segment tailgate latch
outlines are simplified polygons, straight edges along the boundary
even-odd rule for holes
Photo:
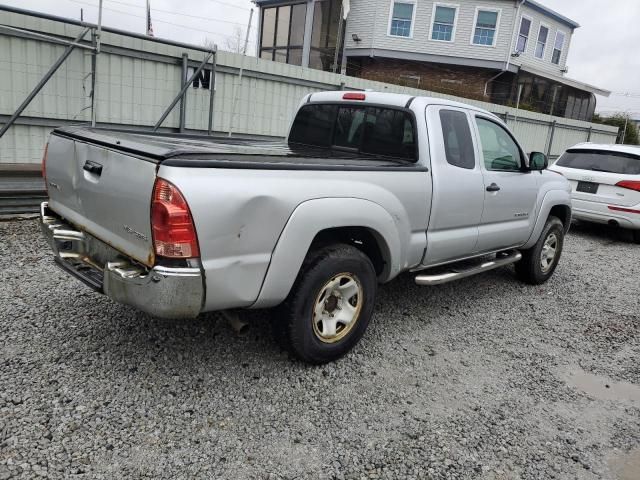
[[[99,163],[89,160],[87,160],[84,165],[82,169],[86,171],[97,176],[101,176],[103,166]]]

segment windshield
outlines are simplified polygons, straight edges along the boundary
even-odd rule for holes
[[[640,175],[640,156],[619,152],[614,152],[598,150],[580,149],[566,151],[555,164],[562,167],[605,172],[628,175]]]

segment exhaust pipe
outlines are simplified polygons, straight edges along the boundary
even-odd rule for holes
[[[247,334],[249,330],[249,324],[241,319],[238,313],[233,311],[222,311],[221,314],[226,320],[229,326],[234,330],[237,335],[242,336]]]

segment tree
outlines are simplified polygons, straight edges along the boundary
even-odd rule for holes
[[[225,38],[223,45],[222,50],[234,53],[244,54],[244,30],[239,26],[235,26],[233,33]]]
[[[619,127],[617,143],[621,143],[631,145],[640,145],[640,135],[637,126],[628,113],[620,112],[608,117],[603,117],[597,114],[595,114],[592,120],[593,123],[597,123]],[[624,139],[621,137],[624,133]],[[625,131],[625,123],[626,125],[626,134]]]
[[[211,39],[207,37],[202,43],[202,46],[208,49],[209,50],[216,50],[217,48],[217,44]]]

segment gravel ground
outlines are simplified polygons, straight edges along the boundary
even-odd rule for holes
[[[108,300],[64,275],[53,264],[35,221],[0,222],[0,463],[0,478],[246,478],[330,479],[417,478],[536,479],[560,478],[638,480],[640,476],[640,313],[639,305],[640,248],[619,232],[581,226],[571,230],[559,268],[549,284],[536,288],[518,283],[508,268],[440,287],[417,287],[408,274],[381,288],[375,316],[364,340],[346,359],[323,367],[311,367],[289,360],[272,339],[263,312],[246,312],[250,334],[239,338],[218,315],[206,315],[194,321],[167,321],[154,319]]]

